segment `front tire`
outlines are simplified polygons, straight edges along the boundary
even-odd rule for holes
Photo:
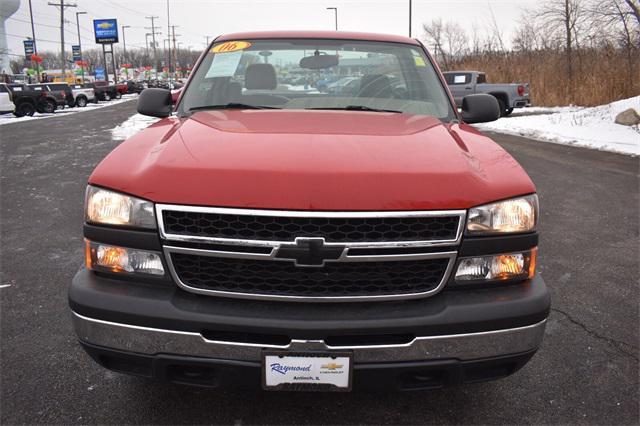
[[[81,96],[76,99],[75,106],[81,108],[86,107],[87,103],[87,98],[83,97],[85,96]]]
[[[57,107],[56,103],[50,100],[45,100],[41,105],[41,109],[43,113],[47,113],[50,114],[54,113]]]
[[[34,105],[28,102],[21,102],[15,109],[14,114],[16,117],[33,116],[36,111]]]
[[[103,100],[106,101],[110,101],[111,99],[111,95],[109,93],[105,92],[103,96]]]
[[[508,115],[506,105],[504,101],[502,99],[498,98],[497,99],[498,103],[500,112],[500,117],[503,117]]]
[[[114,99],[120,99],[122,98],[122,94],[120,92],[116,92],[114,97],[116,98]]]

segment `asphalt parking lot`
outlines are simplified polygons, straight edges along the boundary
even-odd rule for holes
[[[82,206],[86,180],[94,166],[119,142],[112,141],[110,130],[136,112],[133,101],[79,114],[0,126],[0,232],[1,360],[0,423],[5,424],[277,424],[460,424],[639,424],[638,331],[639,216],[638,158],[527,140],[513,136],[493,135],[528,171],[538,187],[542,211],[539,271],[551,289],[553,307],[542,349],[522,371],[502,381],[428,392],[376,394],[294,394],[208,390],[147,382],[103,370],[86,356],[75,340],[66,299],[66,289],[82,261]]]

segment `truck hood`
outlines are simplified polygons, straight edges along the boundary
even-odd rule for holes
[[[406,210],[459,209],[536,191],[533,183],[515,160],[499,146],[470,126],[445,124],[432,117],[403,114],[345,111],[218,110],[198,112],[187,118],[169,118],[161,120],[123,143],[102,161],[90,178],[90,183],[110,188],[157,202],[194,205],[303,210]]]

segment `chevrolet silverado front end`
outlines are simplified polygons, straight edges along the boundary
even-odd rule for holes
[[[219,38],[205,51],[175,107],[167,90],[147,88],[140,96],[138,111],[165,118],[118,146],[90,176],[85,205],[86,266],[75,275],[69,294],[74,325],[82,346],[101,366],[124,373],[200,386],[260,386],[269,390],[425,389],[506,377],[521,368],[541,345],[550,303],[545,283],[536,273],[538,200],[533,183],[511,155],[466,123],[498,118],[496,100],[485,94],[469,97],[458,114],[435,63],[417,40],[394,36],[348,33],[240,33]],[[329,93],[314,87],[314,82],[356,76],[360,84],[344,93]]]

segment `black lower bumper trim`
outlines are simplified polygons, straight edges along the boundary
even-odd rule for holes
[[[456,359],[432,360],[412,362],[354,364],[354,390],[379,391],[397,390],[401,391],[434,389],[465,384],[494,380],[506,377],[521,369],[534,354],[536,350],[528,352],[469,361],[460,361]],[[165,382],[211,388],[226,387],[232,388],[257,389],[261,387],[261,362],[255,362],[180,356],[166,354],[146,355],[111,349],[80,342],[84,349],[96,362],[108,369],[121,373],[138,376]]]

